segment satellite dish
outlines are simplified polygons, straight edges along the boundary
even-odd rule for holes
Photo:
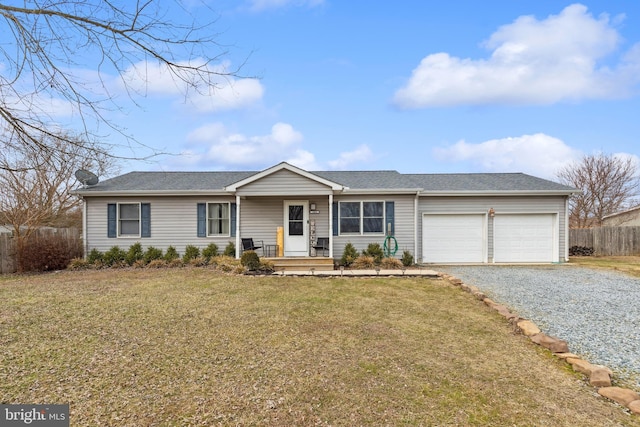
[[[98,182],[98,177],[94,173],[87,170],[81,169],[80,169],[75,172],[75,176],[85,187],[90,186],[96,185]]]

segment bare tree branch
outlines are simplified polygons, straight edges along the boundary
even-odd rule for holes
[[[566,184],[582,190],[582,192],[571,197],[569,202],[570,218],[570,228],[584,228],[596,226],[600,226],[604,217],[629,207],[635,203],[634,199],[638,194],[640,187],[640,181],[638,175],[638,167],[632,159],[603,154],[584,156],[580,162],[576,162],[560,170],[557,175],[560,181]]]
[[[153,64],[168,72],[174,84],[182,88],[186,96],[191,91],[208,95],[226,79],[238,76],[239,69],[226,70],[217,63],[228,51],[216,41],[218,34],[213,29],[214,21],[201,25],[177,2],[155,0],[137,1],[71,0],[45,0],[37,3],[25,2],[24,8],[0,2],[0,29],[6,37],[12,37],[15,43],[0,44],[0,64],[4,67],[0,79],[0,149],[13,149],[27,146],[57,155],[52,146],[46,145],[56,139],[62,140],[66,146],[104,139],[107,135],[99,135],[100,126],[123,136],[131,147],[158,154],[134,139],[108,117],[108,113],[122,109],[123,105],[117,95],[123,89],[136,106],[136,97],[144,94],[130,79],[131,70],[148,83],[148,76],[140,65]],[[70,134],[61,131],[54,109],[46,103],[57,102],[79,121],[83,138],[63,139]],[[114,155],[114,150],[107,147],[100,153]],[[170,15],[177,9],[182,12],[180,16]],[[149,157],[136,155],[128,158]]]

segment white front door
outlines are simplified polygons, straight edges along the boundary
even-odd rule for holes
[[[290,200],[284,200],[284,256],[308,256],[309,252],[308,217],[308,201]]]

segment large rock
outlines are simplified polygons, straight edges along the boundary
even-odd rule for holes
[[[569,350],[567,342],[554,337],[548,336],[542,333],[534,334],[530,338],[533,342],[544,347],[548,349],[554,353],[564,353],[569,352]]]
[[[640,415],[640,400],[637,400],[633,401],[628,404],[628,408],[630,409],[632,413]]]
[[[603,387],[598,389],[598,393],[603,396],[608,398],[622,405],[627,406],[632,402],[640,400],[640,395],[637,393],[631,390],[619,387]]]
[[[578,358],[567,358],[566,361],[572,365],[574,371],[580,372],[588,376],[590,376],[594,370],[595,366],[585,360]]]
[[[595,387],[611,387],[611,378],[609,373],[607,369],[598,367],[594,367],[591,373],[590,378],[590,384]]]
[[[539,334],[541,331],[532,321],[528,320],[522,320],[518,322],[517,321],[517,326],[521,329],[523,334],[526,336],[531,336],[537,334]]]
[[[572,353],[557,353],[554,355],[561,359],[566,359],[571,358],[580,359],[580,356],[577,355]]]

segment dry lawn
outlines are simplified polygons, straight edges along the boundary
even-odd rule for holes
[[[217,425],[327,425],[594,426],[640,426],[640,420],[602,398],[564,364],[514,331],[504,319],[468,294],[443,281],[406,278],[341,279],[223,276],[204,269],[94,271],[0,278],[0,403],[70,403],[72,425],[158,426]]]
[[[615,256],[601,257],[592,256],[588,257],[571,257],[569,263],[594,268],[614,270],[630,274],[636,277],[640,277],[640,256]]]

